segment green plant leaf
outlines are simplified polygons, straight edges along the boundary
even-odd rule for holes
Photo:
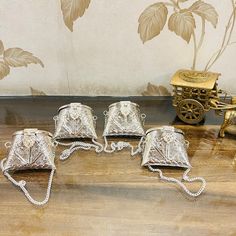
[[[138,21],[139,21],[138,33],[140,34],[140,37],[143,42],[144,43],[149,40],[160,34],[161,31],[166,23],[167,19],[168,11],[167,7],[161,2],[160,2],[152,5],[151,5],[144,10],[140,16]]]
[[[195,28],[196,28],[195,21],[193,16],[191,12],[186,10],[181,10],[183,11],[173,13],[170,17],[169,20],[168,24],[169,30],[174,32],[179,36],[189,43],[190,40]]]
[[[188,9],[191,11],[196,14],[200,16],[211,23],[214,27],[216,27],[218,22],[218,14],[213,6],[200,0],[196,2]]]

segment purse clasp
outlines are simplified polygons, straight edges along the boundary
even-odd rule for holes
[[[38,130],[39,129],[24,129],[23,134],[24,132],[23,137],[23,145],[27,148],[31,148],[35,143],[35,139],[36,141],[35,135]]]

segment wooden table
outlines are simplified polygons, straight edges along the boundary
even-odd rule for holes
[[[196,199],[188,198],[176,185],[160,181],[156,173],[152,173],[145,168],[140,167],[140,157],[131,160],[128,151],[111,154],[96,154],[91,151],[80,151],[73,154],[68,160],[63,162],[56,160],[57,171],[53,181],[53,186],[50,201],[46,206],[39,208],[32,205],[26,200],[22,192],[14,186],[4,177],[0,174],[0,235],[82,235],[110,236],[147,235],[198,235],[236,235],[236,168],[232,163],[235,153],[236,140],[234,136],[227,135],[224,139],[218,137],[219,125],[222,118],[217,118],[211,113],[207,116],[206,125],[194,126],[184,125],[174,118],[174,112],[169,99],[132,98],[132,100],[137,101],[148,116],[146,129],[155,125],[172,124],[186,132],[186,138],[190,141],[189,156],[193,168],[189,175],[206,177],[207,185],[206,193]],[[0,154],[2,159],[7,155],[3,143],[8,141],[14,131],[27,127],[35,127],[48,130],[53,132],[54,126],[51,118],[56,112],[57,107],[71,101],[81,101],[95,108],[95,113],[99,116],[98,135],[102,134],[103,121],[102,112],[109,103],[120,99],[116,98],[52,98],[16,99],[6,98],[0,100],[1,142]],[[26,179],[30,191],[35,198],[39,199],[44,197],[49,173],[43,171],[25,172],[15,174],[16,179]],[[183,170],[169,169],[163,169],[165,175],[173,177],[181,177]],[[192,189],[198,189],[198,184],[188,185]],[[64,149],[57,148],[57,156]]]

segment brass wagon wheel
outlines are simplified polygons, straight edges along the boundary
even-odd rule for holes
[[[184,122],[190,124],[196,124],[200,122],[204,117],[205,112],[202,104],[196,100],[192,99],[185,99],[178,104],[177,109],[177,114],[180,119]]]

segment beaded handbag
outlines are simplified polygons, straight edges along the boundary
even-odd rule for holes
[[[12,137],[12,143],[8,142],[4,145],[8,148],[10,148],[10,150],[7,158],[3,159],[1,162],[1,168],[4,175],[15,185],[21,188],[28,200],[33,204],[40,206],[46,204],[49,200],[52,182],[53,176],[56,169],[54,163],[55,151],[55,147],[52,141],[52,136],[49,132],[36,129],[25,129],[14,133]],[[32,198],[26,188],[26,181],[22,180],[18,182],[12,177],[10,173],[21,170],[29,170],[33,170],[38,169],[42,169],[51,170],[46,196],[43,201],[37,201]]]
[[[206,184],[205,180],[201,177],[189,178],[188,174],[192,167],[189,162],[187,153],[188,143],[184,138],[184,133],[179,129],[169,126],[165,126],[160,128],[152,128],[146,132],[146,137],[144,143],[145,146],[143,151],[142,166],[147,166],[151,171],[159,173],[160,179],[165,181],[177,183],[187,194],[193,197],[197,197],[204,191]],[[189,191],[185,185],[180,181],[174,178],[164,176],[159,168],[157,168],[161,166],[170,167],[176,167],[185,168],[186,170],[183,175],[183,180],[190,182],[202,182],[202,185],[198,192],[193,192]]]
[[[108,111],[104,111],[105,119],[105,126],[103,134],[104,140],[105,141],[104,152],[111,153],[117,150],[121,150],[127,147],[131,148],[131,156],[141,152],[141,144],[144,137],[145,136],[144,125],[146,114],[140,114],[139,105],[135,103],[128,101],[121,101],[116,103],[111,104]],[[107,141],[107,137],[135,137],[141,139],[135,151],[133,147],[129,142],[120,141],[116,143],[112,142],[109,149],[108,139]]]
[[[92,108],[89,107],[80,103],[70,103],[59,108],[58,115],[54,117],[55,123],[55,128],[54,139],[56,143],[65,146],[69,146],[69,148],[63,151],[60,157],[61,161],[67,159],[74,151],[79,149],[88,150],[94,148],[97,153],[101,152],[103,149],[103,145],[96,141],[97,135],[95,130],[97,117],[92,115]],[[91,139],[92,143],[81,141],[81,139],[86,140]],[[76,140],[71,142],[65,142],[63,141]]]

